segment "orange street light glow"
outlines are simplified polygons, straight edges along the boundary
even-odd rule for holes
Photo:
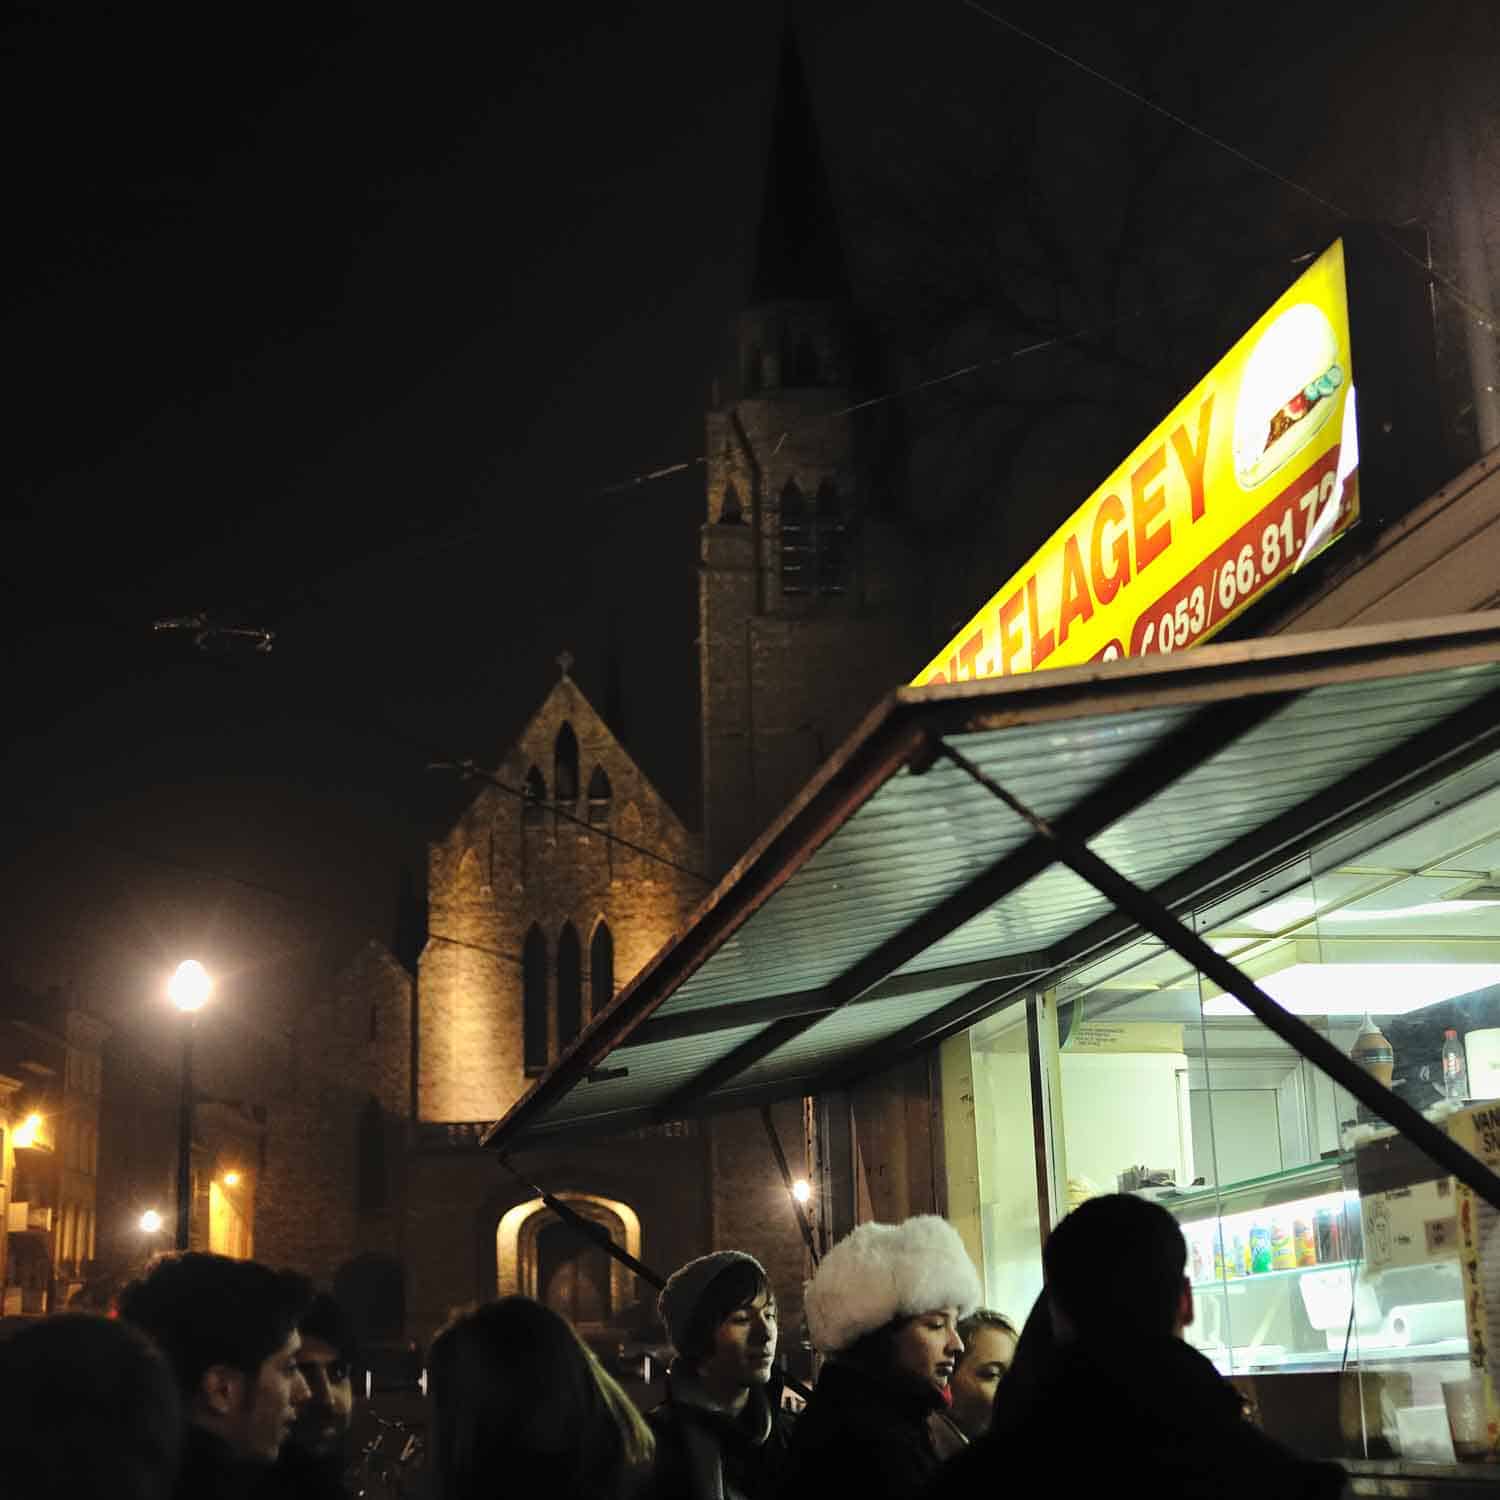
[[[195,1012],[206,1002],[212,990],[212,982],[204,966],[196,960],[186,960],[179,965],[168,984],[168,993],[174,1004],[184,1012]]]

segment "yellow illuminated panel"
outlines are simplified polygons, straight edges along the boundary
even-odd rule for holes
[[[914,679],[917,685],[991,678],[1043,668],[1180,650],[1209,638],[1277,583],[1302,567],[1352,524],[1358,515],[1357,450],[1343,245],[1339,240],[1321,255],[1059,529]]]

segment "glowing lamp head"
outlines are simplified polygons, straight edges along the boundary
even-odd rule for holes
[[[27,1148],[35,1145],[42,1125],[42,1118],[39,1114],[33,1113],[27,1116],[21,1125],[13,1132],[13,1145],[20,1148]]]
[[[232,1187],[237,1186],[240,1181],[240,1174],[234,1170],[229,1170],[223,1174],[223,1181],[227,1186]]]
[[[140,1216],[139,1227],[145,1234],[153,1234],[159,1232],[162,1226],[162,1217],[156,1210],[147,1210]]]
[[[198,1011],[212,992],[212,982],[204,966],[196,960],[188,960],[180,963],[168,984],[168,994],[176,1007],[187,1013]]]
[[[793,1183],[791,1191],[794,1199],[800,1204],[805,1204],[811,1199],[811,1188],[807,1180],[799,1179]]]

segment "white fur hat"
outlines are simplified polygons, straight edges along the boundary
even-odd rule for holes
[[[859,1226],[828,1253],[805,1288],[805,1312],[814,1346],[825,1354],[844,1350],[857,1339],[899,1317],[910,1317],[937,1308],[956,1307],[961,1319],[982,1302],[980,1281],[959,1234],[944,1218],[924,1214],[897,1224],[868,1222]]]

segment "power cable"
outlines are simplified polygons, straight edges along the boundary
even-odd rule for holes
[[[1353,221],[1354,215],[1343,206],[1279,171],[1213,133],[996,12],[975,0],[959,0],[959,3],[1143,107],[1150,110],[1323,209],[1338,220]],[[1471,299],[1459,286],[1398,241],[1377,230],[1385,244],[1448,293],[1458,305],[1473,316],[1480,327],[1495,333],[1496,327],[1487,310]]]

